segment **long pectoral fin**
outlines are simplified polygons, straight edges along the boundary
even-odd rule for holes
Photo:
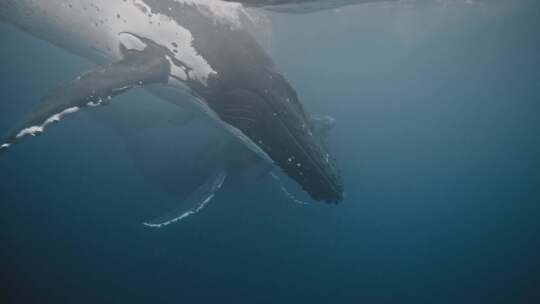
[[[35,136],[41,134],[47,126],[60,120],[69,114],[75,113],[83,107],[103,105],[110,101],[113,97],[130,89],[147,84],[166,83],[170,72],[170,64],[166,57],[156,55],[150,48],[142,51],[127,51],[124,59],[105,67],[90,71],[63,85],[50,91],[32,110],[23,121],[0,141],[0,149],[4,150],[10,147],[21,139],[29,136]]]
[[[311,203],[297,199],[286,187],[280,178],[276,173],[272,172],[269,173],[271,177],[276,183],[279,187],[283,194],[291,201],[297,204],[304,205],[311,205]]]
[[[143,223],[145,226],[155,228],[161,228],[168,225],[186,218],[201,211],[215,196],[216,194],[221,188],[227,176],[226,170],[218,170],[210,176],[205,182],[189,195],[187,199],[183,203],[181,207],[176,209],[161,217]]]

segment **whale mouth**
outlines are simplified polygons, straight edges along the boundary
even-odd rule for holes
[[[288,176],[294,180],[315,200],[331,203],[337,203],[343,200],[343,184],[334,159],[323,142],[319,133],[313,128],[312,123],[305,113],[295,94],[282,94],[278,91],[263,90],[261,94],[246,90],[236,90],[223,95],[225,99],[213,104],[214,111],[226,122],[239,129],[270,157],[274,163],[282,169]]]

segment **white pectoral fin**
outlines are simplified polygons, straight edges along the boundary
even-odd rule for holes
[[[50,91],[30,112],[17,127],[11,130],[0,142],[0,150],[6,150],[20,140],[29,136],[35,136],[41,134],[48,126],[61,120],[65,117],[78,111],[82,108],[107,104],[113,97],[136,87],[148,84],[166,83],[170,72],[170,65],[166,58],[158,56],[151,51],[131,51],[124,59],[111,65],[90,71],[59,87]]]
[[[200,186],[193,192],[188,197],[182,204],[182,206],[172,211],[165,215],[143,223],[145,226],[153,228],[162,228],[171,224],[182,220],[201,211],[215,196],[222,186],[227,176],[226,171],[220,170],[213,174]]]
[[[270,175],[285,196],[287,198],[292,202],[297,204],[304,205],[311,205],[311,203],[297,199],[286,187],[282,181],[276,173],[270,171]]]

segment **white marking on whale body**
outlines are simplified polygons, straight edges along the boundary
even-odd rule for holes
[[[0,147],[0,149],[7,149],[12,145],[8,143],[4,143],[6,144],[2,144]]]
[[[23,129],[22,131],[17,134],[16,138],[20,138],[27,135],[35,136],[43,132],[44,128],[40,126],[31,126],[31,127]]]
[[[180,79],[185,81],[188,77],[184,67],[180,67],[175,65],[169,56],[168,56],[165,58],[169,61],[171,69],[171,75],[172,75]]]
[[[132,3],[126,2],[112,3],[109,1],[99,0],[103,5],[96,4],[96,6],[102,7],[106,7],[107,11],[114,11],[116,6],[121,17],[110,19],[108,24],[113,32],[120,33],[125,32],[137,34],[171,50],[177,60],[187,65],[192,69],[189,74],[192,79],[195,79],[206,85],[209,76],[217,73],[210,65],[196,50],[193,45],[193,37],[190,31],[180,25],[173,19],[165,15],[158,13],[154,13],[151,8],[143,0],[132,0]]]
[[[19,26],[35,36],[45,39],[65,49],[100,63],[120,60],[123,56],[119,47],[121,43],[139,51],[143,46],[141,42],[120,33],[131,33],[150,40],[161,46],[168,48],[174,55],[175,59],[190,67],[190,77],[206,86],[208,77],[217,73],[205,59],[198,53],[193,44],[194,38],[191,32],[165,13],[156,12],[142,0],[113,1],[109,0],[82,0],[74,1],[52,0],[19,0],[11,2],[6,8],[6,21]],[[243,10],[242,6],[234,3],[221,3],[217,0],[175,0],[175,2],[184,5],[186,9],[198,10],[202,17],[207,16],[217,23],[233,27],[238,26]]]
[[[44,130],[49,124],[60,121],[64,116],[74,113],[78,111],[79,111],[79,107],[71,107],[66,109],[59,113],[53,115],[47,119],[45,121],[43,124],[29,127],[22,130],[16,135],[16,138],[20,138],[28,135],[35,136],[43,132]]]
[[[55,122],[60,121],[63,117],[63,116],[77,112],[79,109],[79,107],[71,107],[69,108],[68,108],[59,113],[52,116],[45,121],[45,125]]]
[[[87,106],[92,107],[97,107],[102,105],[103,103],[104,102],[100,99],[96,102],[91,101],[87,103]]]
[[[120,33],[119,36],[120,41],[122,45],[124,45],[127,49],[132,50],[143,51],[147,46],[147,44],[146,44],[136,37],[128,33]]]

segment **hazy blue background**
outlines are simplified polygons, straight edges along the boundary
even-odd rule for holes
[[[302,206],[289,203],[269,180],[231,183],[203,213],[163,230],[149,230],[140,224],[178,202],[141,173],[141,159],[148,166],[189,160],[195,153],[189,148],[206,142],[208,130],[199,124],[187,129],[163,125],[136,137],[149,145],[136,149],[123,143],[114,131],[99,122],[110,111],[134,104],[145,113],[158,105],[161,112],[169,108],[140,90],[121,97],[109,108],[92,109],[51,128],[42,136],[25,142],[0,158],[0,302],[5,303],[472,303],[534,303],[540,301],[540,133],[540,5],[535,1],[458,1],[415,1],[401,4],[351,7],[306,16],[270,15],[274,23],[272,39],[268,43],[274,57],[312,112],[332,114],[338,123],[329,140],[345,177],[347,197],[339,206]],[[89,63],[1,24],[0,29],[0,132],[11,126],[49,89],[91,67]],[[169,172],[170,180],[186,178],[181,172]]]

